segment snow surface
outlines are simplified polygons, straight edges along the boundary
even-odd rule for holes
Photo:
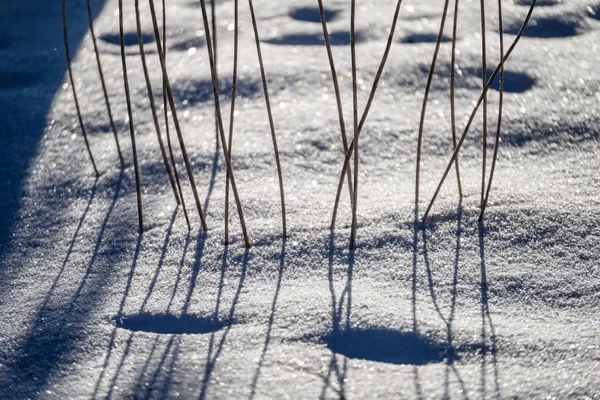
[[[600,4],[596,1],[539,1],[529,28],[508,63],[502,137],[495,180],[484,224],[477,225],[481,169],[481,116],[474,123],[460,157],[465,196],[459,203],[452,172],[434,208],[432,223],[415,224],[414,187],[416,140],[422,98],[443,3],[405,0],[391,54],[361,139],[357,250],[348,252],[350,209],[345,188],[335,235],[328,228],[343,154],[330,74],[313,1],[255,1],[284,174],[288,214],[289,240],[282,242],[277,179],[247,3],[241,2],[239,94],[233,148],[233,163],[253,248],[245,251],[236,213],[231,216],[234,244],[223,246],[225,161],[215,150],[213,109],[209,70],[198,0],[168,1],[168,65],[187,146],[211,231],[199,236],[200,225],[187,180],[184,189],[194,229],[188,233],[181,207],[177,208],[161,161],[148,104],[135,33],[133,1],[126,1],[127,52],[141,167],[146,234],[138,236],[135,190],[118,42],[117,0],[94,1],[96,32],[127,168],[121,173],[100,88],[84,2],[68,1],[75,76],[85,121],[102,176],[96,181],[85,150],[67,81],[58,1],[6,0],[0,4],[0,174],[0,398],[470,398],[600,398],[600,277],[599,116]],[[442,44],[425,126],[420,216],[451,154],[449,98],[450,42]],[[360,1],[357,14],[359,105],[363,107],[383,50],[395,1]],[[460,2],[457,107],[459,128],[464,124],[480,87],[479,1]],[[349,1],[326,1],[348,127],[351,120]],[[218,4],[219,66],[223,113],[228,116],[231,82],[233,2],[221,0]],[[511,43],[529,6],[527,1],[503,2],[507,45]],[[149,61],[158,101],[161,77],[146,2],[141,2]],[[487,35],[489,64],[498,62],[497,3],[487,2]],[[489,95],[489,127],[495,127],[498,93]],[[451,38],[451,13],[444,36]]]

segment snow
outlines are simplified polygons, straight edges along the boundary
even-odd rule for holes
[[[137,46],[133,2],[125,2],[128,64],[142,181],[146,233],[138,236],[136,198],[119,48],[117,0],[93,1],[98,44],[127,168],[121,172],[99,82],[84,2],[68,1],[73,70],[91,145],[102,175],[96,181],[83,143],[69,87],[63,48],[60,2],[9,0],[0,4],[0,174],[0,398],[558,398],[600,398],[600,274],[599,131],[598,28],[598,3],[577,1],[539,1],[530,26],[508,62],[501,148],[484,224],[478,225],[481,166],[481,114],[476,118],[460,156],[464,196],[459,203],[453,170],[426,224],[415,223],[414,182],[416,142],[422,98],[443,2],[404,1],[391,54],[361,138],[357,249],[348,251],[351,214],[346,187],[343,192],[337,228],[332,235],[329,226],[343,155],[333,89],[314,1],[255,1],[285,183],[289,238],[283,243],[276,168],[247,4],[240,1],[240,71],[232,159],[252,246],[245,250],[235,207],[231,207],[232,245],[224,247],[225,164],[222,154],[215,153],[214,110],[199,2],[183,0],[168,3],[168,68],[188,150],[210,231],[202,236],[189,184],[182,174],[193,231],[188,232],[181,207],[176,206],[157,145]],[[442,44],[424,128],[420,217],[451,155],[449,92],[450,41]],[[460,2],[456,105],[458,129],[463,126],[481,87],[479,1]],[[357,2],[359,108],[364,106],[385,45],[395,1]],[[347,124],[351,119],[350,51],[348,45],[349,1],[326,1]],[[220,91],[224,117],[229,114],[233,36],[233,6],[231,1],[218,1]],[[141,4],[148,60],[158,103],[161,77],[146,1]],[[507,46],[511,43],[528,9],[529,2],[503,2]],[[499,61],[496,3],[486,4],[489,66]],[[490,145],[495,125],[498,96],[494,86],[489,97]],[[444,36],[451,38],[451,13]],[[179,172],[185,169],[178,149]]]

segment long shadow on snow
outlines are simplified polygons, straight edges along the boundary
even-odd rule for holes
[[[0,43],[4,44],[0,49],[0,83],[11,82],[10,87],[0,87],[0,119],[2,123],[2,133],[0,137],[0,226],[0,261],[8,249],[14,227],[25,180],[29,175],[31,164],[38,151],[38,143],[42,137],[46,128],[46,118],[55,95],[65,80],[66,64],[62,32],[61,1],[21,0],[3,0],[0,4]],[[84,2],[68,1],[69,45],[73,51],[79,47],[88,28],[87,10]],[[94,0],[92,5],[96,17],[104,6],[104,0]],[[76,143],[82,150],[84,145],[82,140]],[[18,87],[13,84],[15,79],[19,82]]]
[[[352,327],[351,322],[352,298],[352,280],[356,254],[356,250],[349,252],[346,261],[348,265],[345,285],[338,299],[335,292],[334,279],[334,234],[330,234],[329,250],[329,286],[332,299],[332,330],[321,339],[332,352],[326,375],[320,375],[324,383],[319,398],[326,398],[328,388],[342,399],[346,397],[345,392],[345,387],[348,365],[348,359],[359,359],[396,364],[404,364],[413,365],[416,376],[416,382],[419,386],[417,366],[443,362],[448,353],[447,345],[419,333],[417,328],[416,311],[416,300],[413,301],[414,324],[411,331],[399,330],[381,326],[375,326],[363,328]],[[413,299],[416,299],[416,280],[413,280]],[[416,275],[416,248],[414,248],[414,272]],[[414,245],[417,246],[417,232],[415,223],[415,236]],[[336,384],[331,381],[334,373]],[[418,387],[417,393],[421,392]]]
[[[228,313],[223,317],[220,312],[223,288],[225,284],[225,273],[229,266],[228,261],[228,247],[225,247],[221,269],[215,306],[212,316],[206,317],[205,321],[220,329],[212,329],[209,341],[206,363],[201,381],[199,399],[205,399],[211,381],[211,377],[218,359],[224,348],[225,343],[232,326],[236,323],[235,311],[245,280],[249,257],[249,252],[247,248],[244,253],[238,286],[231,303]],[[134,392],[136,397],[148,399],[155,395],[162,399],[168,395],[179,352],[179,336],[172,335],[164,350],[159,363],[155,370],[151,381],[146,387],[145,393]],[[198,243],[190,286],[182,311],[182,317],[188,313],[200,269],[204,243],[204,237]],[[171,355],[169,364],[165,366],[169,352]],[[164,379],[161,386],[157,387],[160,378]],[[162,371],[167,371],[166,376],[160,377]],[[138,380],[137,388],[141,387]],[[217,339],[219,332],[221,337]]]
[[[491,353],[491,361],[493,369],[494,389],[494,394],[497,400],[501,398],[499,382],[499,372],[497,356],[497,344],[496,333],[489,309],[487,275],[485,256],[485,228],[482,221],[478,227],[481,279],[480,285],[481,287],[481,314],[482,324],[481,339],[482,343],[481,388],[481,394],[482,398],[486,398],[486,392],[487,388],[486,381],[486,368],[487,362],[486,358],[488,353]],[[490,331],[486,336],[486,321],[489,326]],[[488,336],[491,343],[489,347],[485,344]]]
[[[115,319],[115,326],[112,331],[108,348],[100,374],[96,382],[93,394],[93,398],[97,397],[100,386],[107,371],[109,363],[117,337],[117,327],[127,326],[127,317],[123,315],[123,312],[128,294],[131,286],[134,271],[137,264],[137,257],[134,257],[127,283]],[[149,299],[161,269],[163,264],[172,230],[177,212],[176,209],[172,215],[171,219],[161,251],[158,265],[146,296],[140,308],[140,314],[141,318],[134,318],[133,324],[130,319],[128,323],[138,327],[141,325],[148,328],[151,321],[144,321],[144,309]],[[129,329],[132,331],[126,343],[124,353],[113,377],[107,397],[109,398],[115,385],[115,381],[119,374],[130,348],[133,337],[135,331],[145,329]],[[138,254],[141,243],[141,237],[140,235],[136,248],[136,255]]]
[[[482,318],[481,339],[479,343],[465,343],[457,345],[453,329],[457,302],[463,217],[462,202],[458,201],[456,238],[449,311],[444,315],[436,289],[428,247],[428,231],[431,226],[419,223],[418,208],[415,208],[415,219],[413,223],[413,257],[412,302],[413,325],[411,331],[402,331],[383,327],[353,328],[350,317],[351,311],[352,278],[356,253],[352,252],[348,253],[346,284],[339,297],[335,294],[333,265],[335,250],[332,233],[329,245],[329,282],[332,299],[332,331],[322,339],[332,352],[327,374],[320,376],[324,383],[321,392],[320,398],[325,398],[329,389],[341,398],[345,398],[345,388],[348,358],[352,358],[397,364],[413,365],[413,375],[415,390],[415,398],[424,398],[420,375],[420,367],[432,363],[445,363],[446,367],[442,386],[443,398],[451,398],[451,375],[454,375],[462,393],[468,393],[467,388],[456,365],[462,353],[479,353],[481,357],[481,372],[480,391],[484,397],[490,392],[497,398],[500,398],[497,356],[496,336],[489,309],[484,244],[484,233],[483,226],[479,225],[479,239],[481,266],[481,314]],[[418,263],[420,253],[423,258],[429,296],[438,315],[446,327],[446,341],[441,343],[420,332],[417,313]],[[494,385],[490,391],[486,382],[489,355],[492,363]],[[485,333],[488,325],[491,332]],[[333,374],[336,384],[332,383]]]
[[[461,387],[462,393],[466,393],[464,382],[454,364],[457,359],[457,350],[454,346],[454,337],[452,329],[455,315],[458,279],[460,252],[462,229],[462,218],[463,214],[462,201],[460,198],[457,210],[457,219],[456,240],[455,255],[453,273],[453,280],[451,292],[450,309],[447,318],[443,314],[436,295],[431,264],[428,254],[427,239],[427,225],[421,225],[422,238],[423,244],[423,257],[426,270],[430,297],[437,313],[440,318],[446,326],[446,332],[447,348],[445,360],[446,364],[444,384],[444,393],[443,398],[450,398],[450,372],[454,373]],[[419,222],[416,218],[415,224]]]
[[[265,336],[265,341],[251,385],[249,400],[253,399],[256,393],[257,385],[266,356],[267,351],[271,340],[271,334],[275,316],[277,302],[279,296],[284,269],[286,252],[286,243],[285,239],[282,243],[282,247],[279,262],[279,267],[278,276],[275,293],[273,299],[267,329]]]
[[[115,185],[114,193],[98,232],[95,245],[83,276],[78,286],[72,294],[70,289],[65,289],[69,292],[59,298],[60,304],[50,307],[50,300],[65,268],[77,237],[77,230],[68,249],[64,264],[44,301],[34,317],[31,328],[20,343],[13,363],[6,364],[4,383],[0,387],[8,389],[11,395],[25,398],[34,397],[44,388],[52,374],[63,366],[72,362],[73,352],[78,342],[85,337],[89,316],[103,298],[103,291],[97,288],[106,287],[114,267],[118,262],[124,248],[128,246],[127,236],[121,236],[121,232],[135,231],[133,227],[122,227],[114,237],[107,237],[107,228],[119,198],[124,175],[121,173]],[[101,253],[102,247],[110,248],[111,252]],[[134,265],[137,258],[140,242],[134,257]],[[98,260],[102,255],[102,261]]]
[[[169,367],[163,367],[167,359],[170,349],[174,347],[177,336],[171,334],[165,350],[162,354],[159,363],[151,377],[150,382],[146,384],[146,390],[142,391],[142,386],[145,372],[148,368],[157,346],[159,338],[157,334],[150,353],[138,378],[134,391],[138,398],[142,398],[147,399],[151,398],[160,377],[160,372],[164,369],[168,370],[169,373],[163,384],[162,393],[163,398],[166,395],[171,376],[171,372],[175,361],[175,352],[174,350]],[[166,312],[167,316],[171,314],[171,309],[181,278],[182,270],[185,260],[190,242],[190,237],[188,233],[179,264],[178,273],[172,295],[167,306]],[[204,237],[202,235],[198,240],[198,245],[201,246],[200,253],[201,255]],[[143,397],[142,392],[144,392]]]
[[[223,349],[226,340],[234,321],[235,308],[239,299],[246,275],[249,255],[249,250],[245,249],[240,277],[239,284],[231,304],[227,318],[228,326],[223,332],[215,348],[216,337],[216,333],[212,333],[210,338],[206,363],[200,391],[199,398],[201,400],[206,398],[211,379],[210,379],[218,359]],[[224,276],[227,265],[227,246],[223,258],[223,265],[220,280],[214,315],[215,319],[219,319],[219,309],[221,300],[222,290],[224,283]]]
[[[346,279],[346,283],[341,293],[338,301],[335,291],[334,280],[334,270],[333,270],[335,247],[334,241],[335,237],[333,231],[330,235],[329,245],[328,274],[329,288],[332,300],[331,308],[332,322],[332,330],[330,334],[326,336],[326,342],[331,342],[335,344],[336,337],[341,337],[344,300],[346,297],[346,312],[344,328],[346,332],[350,331],[350,321],[352,298],[351,298],[355,251],[353,250],[348,254],[347,263],[348,263]],[[323,380],[323,384],[319,398],[324,399],[329,389],[336,393],[341,399],[345,399],[345,385],[348,359],[345,355],[341,355],[342,360],[338,363],[338,354],[332,348],[331,359],[329,363],[327,373],[321,377]],[[331,376],[334,372],[337,380],[337,388],[331,381]]]
[[[230,329],[236,322],[235,311],[244,283],[249,257],[249,251],[245,250],[238,286],[227,314],[223,316],[221,310],[223,288],[225,284],[225,274],[229,266],[228,247],[224,251],[214,312],[207,316],[196,316],[190,313],[191,303],[200,274],[206,236],[201,234],[198,238],[189,288],[180,314],[172,313],[171,308],[178,286],[189,242],[188,236],[179,265],[179,270],[174,289],[165,314],[151,314],[145,311],[145,307],[151,294],[163,263],[168,246],[170,232],[169,228],[163,244],[162,251],[156,271],[150,284],[149,290],[138,314],[130,316],[121,315],[125,299],[123,298],[116,326],[113,332],[110,345],[105,359],[103,371],[107,370],[116,339],[118,327],[130,330],[124,349],[110,381],[104,385],[106,372],[102,372],[97,381],[94,397],[115,397],[114,387],[119,386],[123,390],[123,386],[118,379],[130,353],[136,332],[141,331],[157,334],[147,357],[132,387],[130,395],[136,398],[161,398],[168,395],[179,353],[180,334],[211,334],[205,369],[201,381],[199,398],[206,398],[212,374],[218,359],[223,350]],[[163,349],[156,357],[160,359],[150,372],[151,361],[159,347]],[[164,346],[159,345],[159,336],[168,337],[168,341]],[[100,395],[101,386],[109,387],[106,395]],[[266,354],[270,335],[269,329],[264,350]],[[279,284],[273,306],[273,313],[279,290]],[[283,271],[283,256],[280,273]],[[124,395],[124,391],[120,391],[119,396]],[[272,325],[274,313],[270,320]]]
[[[463,211],[462,206],[462,200],[458,201],[457,216],[456,243],[450,304],[450,310],[447,316],[443,315],[436,292],[432,271],[432,265],[429,255],[427,241],[427,230],[432,227],[419,222],[418,207],[415,208],[413,258],[413,330],[418,331],[418,323],[416,307],[417,285],[417,276],[419,245],[418,231],[421,231],[423,246],[422,251],[428,282],[429,294],[437,314],[446,326],[447,351],[444,360],[446,364],[443,392],[443,398],[451,398],[450,387],[450,373],[454,374],[463,394],[468,392],[464,382],[455,364],[461,352],[479,352],[481,356],[481,370],[480,391],[482,398],[486,398],[487,388],[486,380],[487,358],[489,353],[491,356],[494,381],[493,396],[501,399],[500,391],[497,352],[496,335],[488,304],[488,294],[484,242],[485,231],[482,223],[478,225],[479,248],[481,275],[481,313],[482,323],[480,343],[455,346],[455,342],[452,328],[455,315],[461,244]],[[423,398],[418,368],[416,365],[413,369],[416,397]],[[490,333],[486,335],[486,323],[490,328]],[[488,335],[491,343],[487,344]]]

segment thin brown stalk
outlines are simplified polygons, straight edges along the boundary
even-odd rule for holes
[[[238,51],[239,45],[239,4],[238,0],[234,0],[234,44],[233,67],[232,81],[231,102],[229,121],[229,132],[228,145],[229,157],[231,158],[232,151],[235,108],[237,88]],[[225,204],[225,244],[229,245],[229,207],[230,185],[230,176],[228,171],[227,174],[226,181]]]
[[[415,188],[415,204],[418,204],[419,200],[420,176],[420,165],[422,149],[422,140],[427,104],[432,82],[436,64],[445,24],[449,2],[449,0],[445,0],[441,21],[432,61],[427,80],[422,107],[422,108],[418,133],[417,148],[416,173]]]
[[[354,149],[354,170],[353,191],[352,214],[352,222],[349,249],[354,249],[355,247],[357,224],[357,207],[358,175],[359,155],[358,132],[358,121],[357,76],[355,32],[355,0],[351,0],[351,20],[350,39],[351,53],[352,83],[353,105],[353,115]]]
[[[450,100],[451,120],[453,151],[456,147],[457,139],[456,128],[455,105],[455,80],[456,58],[456,51],[457,29],[459,0],[456,0],[454,9],[453,22],[452,47],[451,54],[451,66],[450,89]],[[459,197],[463,197],[462,186],[460,175],[459,162],[458,156],[455,161],[455,165]]]
[[[499,102],[497,126],[491,168],[484,200],[479,217],[479,221],[483,220],[484,213],[487,205],[490,191],[495,170],[500,139],[501,126],[503,106],[504,84],[504,66],[502,66],[500,72]],[[499,37],[500,57],[502,58],[504,55],[503,20],[501,0],[498,0],[499,30]]]
[[[171,142],[170,133],[168,114],[168,104],[166,86],[165,80],[166,80],[165,76],[163,75],[162,89],[163,105],[165,128],[170,159],[171,161],[176,182],[188,230],[191,230],[191,226],[187,210],[179,176]],[[162,0],[162,10],[163,34],[162,36],[163,44],[162,48],[163,52],[162,56],[166,63],[167,50],[166,35],[167,37],[166,6],[166,0]]]
[[[217,54],[217,32],[216,11],[215,0],[211,0],[211,14],[212,36],[212,41],[214,54],[213,54],[215,62],[215,73],[217,76],[217,83],[218,81],[218,77]],[[219,135],[218,118],[215,111],[215,133],[216,151],[219,152]]]
[[[398,18],[402,0],[398,0],[389,35],[385,50],[377,72],[364,110],[360,121],[358,125],[358,135],[360,135],[376,93],[378,86],[381,77],[393,42],[393,38]],[[346,172],[349,168],[349,161],[354,149],[354,139],[349,145],[348,150],[345,155],[345,157],[338,185],[330,229],[334,229],[344,179]]]
[[[136,185],[137,205],[138,209],[139,231],[140,235],[144,231],[143,224],[141,188],[137,151],[136,145],[131,101],[127,70],[126,57],[125,51],[124,36],[123,0],[119,0],[119,28],[120,38],[121,56],[125,90],[127,107],[129,128],[132,144],[132,148],[134,167]]]
[[[88,154],[94,170],[96,177],[98,177],[99,173],[94,159],[91,150],[81,112],[74,82],[71,64],[71,59],[68,40],[67,15],[66,10],[66,0],[62,0],[62,11],[63,31],[63,35],[69,78],[79,122],[82,133]]]
[[[90,32],[96,57],[97,65],[99,74],[104,97],[110,124],[112,129],[115,141],[121,168],[124,168],[124,161],[121,150],[117,133],[117,130],[113,118],[111,108],[104,77],[103,70],[101,64],[100,57],[95,34],[94,29],[92,8],[91,5],[91,0],[87,0],[87,8]]]
[[[157,49],[162,72],[167,93],[167,96],[179,142],[186,169],[190,182],[196,205],[201,221],[203,229],[206,233],[208,229],[193,175],[190,162],[187,153],[176,109],[166,66],[160,35],[155,8],[153,0],[149,0],[149,3]]]
[[[284,191],[283,178],[275,130],[272,114],[268,90],[267,81],[260,43],[260,39],[252,0],[248,0],[251,17],[254,33],[256,46],[260,69],[264,95],[270,129],[278,176],[279,184],[281,206],[283,239],[287,239],[286,217],[285,200]]]
[[[513,42],[506,53],[502,58],[500,62],[496,67],[487,82],[472,112],[460,138],[456,148],[446,168],[444,173],[430,202],[423,217],[423,221],[425,221],[441,189],[451,167],[463,144],[475,116],[480,106],[492,83],[509,57],[523,35],[525,29],[528,24],[537,0],[532,0],[531,4],[525,19]]]
[[[323,31],[324,40],[327,52],[328,58],[334,89],[336,100],[337,109],[344,154],[348,153],[348,144],[345,123],[343,115],[343,110],[339,85],[337,72],[334,61],[327,25],[324,8],[322,0],[318,0],[318,5]],[[347,178],[351,205],[353,201],[353,193],[351,168],[347,168]]]
[[[208,52],[211,71],[213,94],[219,128],[219,134],[228,172],[230,176],[231,185],[240,219],[245,245],[248,249],[250,247],[250,243],[247,232],[240,200],[231,163],[230,155],[226,141],[221,114],[218,89],[218,85],[216,73],[216,67],[213,52],[211,37],[207,15],[205,0],[200,0],[204,27],[206,34],[207,50]]]
[[[483,117],[482,136],[483,134],[482,147],[482,158],[481,189],[480,206],[483,207],[484,200],[486,172],[487,152],[487,94],[483,100],[483,105],[482,109]],[[486,39],[485,5],[485,0],[480,0],[481,18],[481,33],[482,41],[481,39],[482,49],[482,84],[484,87],[487,79],[487,70]]]
[[[139,0],[135,0],[135,5],[136,21],[138,41],[143,71],[153,120],[161,154],[165,168],[167,172],[172,190],[177,204],[180,204],[180,200],[171,168],[166,152],[163,141],[157,114],[153,91],[147,65],[143,41],[141,22],[141,18],[139,10]]]

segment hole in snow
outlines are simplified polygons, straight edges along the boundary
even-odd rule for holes
[[[545,38],[553,38],[570,37],[578,35],[582,28],[581,22],[575,17],[569,17],[557,16],[555,17],[548,17],[532,18],[531,20],[525,29],[524,36],[528,37]],[[516,35],[520,29],[522,22],[518,21],[508,25],[505,31],[508,34]]]
[[[322,32],[317,34],[292,34],[265,40],[266,43],[281,45],[304,46],[319,46],[324,45],[324,40]],[[350,33],[346,31],[340,31],[338,32],[333,32],[329,34],[330,43],[332,46],[349,45],[350,43]],[[359,32],[355,32],[355,39],[356,43],[364,42],[365,40],[364,35]]]
[[[314,7],[304,7],[295,9],[290,12],[290,17],[297,20],[302,21],[318,23],[321,22],[320,13],[318,8]],[[337,16],[339,12],[335,10],[328,9],[324,9],[324,14],[326,22],[329,22]]]
[[[204,317],[192,315],[177,316],[170,314],[153,314],[145,313],[136,315],[116,317],[115,320],[117,327],[133,331],[154,333],[161,334],[203,334],[215,332],[233,324],[235,321],[222,321],[213,317]]]
[[[350,358],[398,364],[422,365],[443,362],[448,355],[450,350],[446,343],[437,341],[429,337],[411,332],[406,332],[384,328],[359,328],[334,332],[324,336],[323,341],[332,352],[340,354]]]
[[[561,3],[561,0],[538,0],[536,3],[536,7],[541,6],[554,6]],[[531,2],[530,0],[513,0],[514,4],[525,6],[530,6]]]
[[[505,92],[512,93],[522,93],[532,88],[535,83],[534,79],[528,75],[523,73],[507,70],[505,70],[504,75],[504,79],[503,88]],[[500,90],[500,73],[498,73],[491,85],[491,89],[498,91]],[[493,70],[487,68],[487,78],[488,80],[492,77]]]
[[[138,39],[137,32],[127,32],[123,34],[123,39],[125,46],[129,46],[138,45]],[[100,39],[107,43],[120,46],[120,34],[105,34],[101,36],[100,35]],[[155,39],[153,34],[143,33],[142,36],[143,44],[152,43]]]
[[[431,33],[415,33],[407,36],[401,39],[402,43],[412,44],[419,43],[437,43],[437,34]],[[443,43],[451,42],[451,38],[446,36],[442,36],[441,41]]]

